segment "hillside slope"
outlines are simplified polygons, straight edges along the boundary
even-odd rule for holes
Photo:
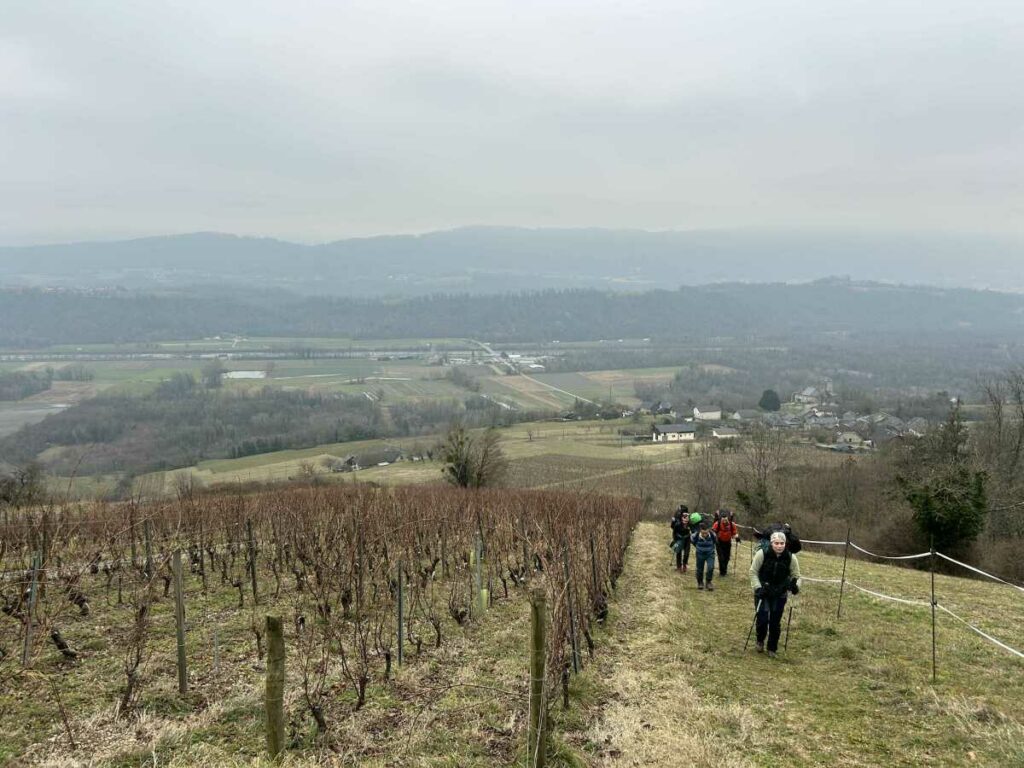
[[[714,593],[697,592],[692,572],[678,575],[671,563],[666,526],[644,523],[637,528],[616,597],[605,650],[584,677],[598,690],[588,724],[566,738],[599,765],[797,766],[958,765],[1022,765],[1024,754],[1024,662],[992,645],[940,614],[938,628],[938,684],[932,687],[930,609],[880,601],[852,590],[844,597],[842,619],[836,620],[837,587],[808,582],[795,604],[788,649],[773,661],[743,646],[753,613],[748,580],[749,546],[740,545],[736,572],[719,579]],[[1024,597],[1010,588],[940,575],[936,581],[937,600],[1012,644],[1024,635]],[[851,561],[846,576],[865,587],[897,596],[928,600],[928,573]],[[800,556],[805,577],[838,578],[843,559],[806,550]]]

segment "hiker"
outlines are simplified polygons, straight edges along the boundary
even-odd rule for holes
[[[802,544],[799,538],[792,530],[790,524],[786,523],[776,523],[766,527],[763,531],[753,528],[755,536],[759,539],[760,546],[763,551],[769,550],[769,541],[773,532],[781,532],[785,535],[786,541],[786,550],[795,555],[802,550]]]
[[[766,637],[768,657],[775,658],[781,631],[781,622],[789,591],[794,595],[799,594],[800,574],[797,556],[787,549],[787,539],[784,531],[774,531],[770,535],[768,552],[757,549],[750,567],[750,581],[753,589],[756,614],[756,646],[759,653],[764,651]]]
[[[681,503],[671,521],[671,525],[673,537],[671,546],[675,554],[676,570],[686,574],[691,545],[690,536],[691,532],[687,505]]]
[[[733,519],[733,513],[727,509],[721,509],[718,513],[718,518],[711,528],[715,538],[720,576],[726,576],[728,572],[728,567],[731,557],[732,543],[734,539],[738,544],[740,540],[739,530]]]
[[[714,537],[706,522],[699,522],[698,527],[691,536],[696,555],[696,577],[698,590],[706,589],[711,592],[714,588],[712,582],[714,571],[716,550]]]

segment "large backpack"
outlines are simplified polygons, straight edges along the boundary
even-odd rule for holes
[[[761,535],[760,546],[761,550],[766,553],[770,547],[770,538],[772,533],[777,532],[783,532],[786,536],[786,548],[790,553],[796,554],[800,552],[802,548],[802,544],[799,538],[792,530],[781,524],[773,524],[763,531]]]

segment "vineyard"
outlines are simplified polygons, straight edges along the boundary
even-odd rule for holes
[[[137,765],[160,751],[187,763],[218,742],[239,763],[265,758],[273,719],[264,714],[264,688],[284,663],[282,747],[289,758],[385,762],[401,751],[406,763],[449,761],[461,752],[467,761],[526,763],[530,714],[528,655],[530,607],[543,606],[546,629],[540,723],[566,710],[572,677],[594,657],[596,625],[603,622],[641,506],[635,501],[574,493],[526,491],[463,491],[442,487],[383,489],[357,485],[302,488],[256,494],[194,494],[183,488],[174,502],[54,506],[11,517],[0,524],[0,716],[5,724],[0,762],[64,764],[94,760]],[[469,723],[473,733],[459,746],[459,723]],[[283,647],[274,630],[283,626]]]

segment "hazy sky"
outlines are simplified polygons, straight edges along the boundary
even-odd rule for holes
[[[211,230],[311,241],[478,224],[671,228],[761,226],[985,231],[1024,234],[1024,4],[1019,0],[751,0],[434,2],[321,2],[0,0],[0,245]]]

